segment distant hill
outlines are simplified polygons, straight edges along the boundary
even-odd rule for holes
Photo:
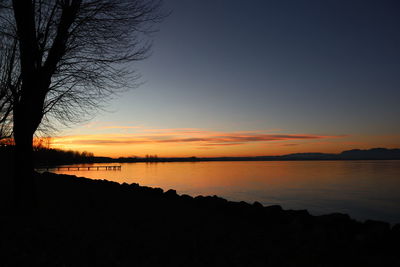
[[[364,150],[356,149],[352,150],[344,151],[338,155],[341,159],[372,159],[370,160],[379,159],[400,159],[400,149],[396,149],[376,148],[372,148],[374,149]]]
[[[300,153],[277,156],[282,159],[293,160],[354,160],[389,160],[400,159],[400,149],[373,148],[367,150],[355,149],[342,152],[338,154],[312,153]]]

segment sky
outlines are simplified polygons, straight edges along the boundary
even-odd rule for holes
[[[159,31],[151,35],[153,41],[152,54],[148,59],[134,64],[133,68],[140,73],[142,85],[114,97],[107,105],[107,111],[101,111],[90,121],[59,130],[52,139],[52,147],[92,152],[99,156],[120,157],[153,155],[164,156],[242,156],[275,155],[303,152],[316,152],[337,153],[347,149],[382,147],[393,148],[400,147],[400,15],[400,2],[395,0],[230,0],[165,0],[163,8],[172,12],[158,27]]]

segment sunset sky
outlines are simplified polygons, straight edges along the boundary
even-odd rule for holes
[[[91,121],[59,130],[53,140],[53,147],[92,152],[99,156],[143,156],[147,154],[162,156],[241,156],[272,155],[302,152],[339,152],[346,149],[381,147],[400,148],[400,1],[376,0],[251,0],[165,0],[164,9],[173,11],[159,26],[159,31],[151,37],[154,42],[152,54],[147,60],[136,63],[134,67],[141,75],[142,86],[114,97],[107,106],[108,112],[101,112]]]

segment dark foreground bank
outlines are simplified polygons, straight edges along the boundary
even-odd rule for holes
[[[164,192],[160,189],[96,180],[44,173],[36,177],[39,196],[38,201],[39,208],[33,217],[19,217],[2,214],[0,218],[0,266],[400,266],[400,224],[391,228],[387,223],[369,221],[362,223],[350,219],[347,215],[339,214],[320,216],[311,216],[305,211],[295,211],[283,210],[278,206],[264,207],[258,203],[231,202],[218,197],[191,197],[186,195],[178,196],[174,190]]]

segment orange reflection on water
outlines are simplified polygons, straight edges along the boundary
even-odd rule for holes
[[[58,173],[72,174],[91,178],[112,180],[122,183],[138,183],[145,186],[160,187],[166,190],[175,188],[180,194],[199,195],[216,195],[237,201],[243,200],[249,202],[258,201],[265,205],[278,204],[290,209],[307,209],[316,214],[335,212],[349,213],[356,218],[364,219],[369,218],[400,222],[400,161],[273,161],[269,162],[225,162],[167,163],[132,163],[122,164],[122,171],[58,171]]]

